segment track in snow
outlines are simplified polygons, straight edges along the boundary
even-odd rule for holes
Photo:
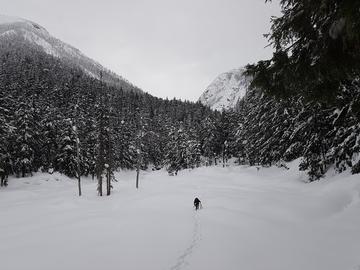
[[[192,240],[190,244],[183,252],[178,258],[176,264],[171,267],[170,270],[180,270],[188,264],[187,262],[187,258],[192,255],[193,252],[196,247],[201,239],[201,231],[198,214],[196,212],[194,215],[194,225],[192,237]]]

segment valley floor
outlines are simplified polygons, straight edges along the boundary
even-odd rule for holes
[[[58,174],[38,174],[32,178],[10,179],[8,188],[0,190],[0,269],[5,270],[120,270],[187,270],[360,270],[360,184],[359,175],[352,176],[347,174],[339,175],[313,183],[304,183],[305,176],[294,169],[288,171],[276,168],[234,167],[212,167],[180,172],[178,176],[169,176],[163,171],[142,173],[139,191],[135,189],[135,172],[122,172],[117,174],[118,182],[114,184],[113,194],[109,197],[96,197],[96,182],[89,179],[83,180],[83,197],[77,197],[76,182]],[[201,199],[204,208],[196,212],[191,205],[195,195]]]

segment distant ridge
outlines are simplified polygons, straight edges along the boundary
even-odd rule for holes
[[[143,91],[124,78],[107,69],[100,64],[86,56],[79,50],[50,35],[46,29],[38,24],[18,17],[13,17],[0,14],[0,42],[11,42],[18,39],[18,40],[25,41],[24,46],[31,46],[36,47],[42,50],[46,53],[62,60],[83,70],[87,74],[92,77],[98,79],[101,77],[102,81],[112,86],[120,87],[126,91],[142,92]]]

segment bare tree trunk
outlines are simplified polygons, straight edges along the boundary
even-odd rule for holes
[[[143,129],[142,116],[140,112],[140,110],[138,107],[138,126],[137,145],[137,157],[136,176],[136,189],[140,188],[139,187],[139,177],[142,159],[142,155],[141,148],[142,143]]]
[[[81,184],[81,177],[80,160],[80,152],[79,143],[79,139],[77,136],[77,168],[78,184],[78,192],[80,197],[82,195]]]
[[[76,133],[76,138],[77,154],[77,170],[78,186],[78,193],[80,197],[82,195],[81,186],[81,176],[80,159],[80,144],[78,134],[77,128],[75,125]]]
[[[225,167],[225,149],[224,151],[225,147],[223,145],[222,158],[222,164],[223,162],[222,166]]]
[[[98,156],[96,164],[96,172],[98,181],[98,185],[97,189],[99,196],[102,196],[103,195],[102,190],[103,179],[103,175],[105,168],[105,159],[104,154],[105,156],[104,142],[104,138],[103,134],[104,124],[103,115],[101,115],[99,129],[99,139],[98,137],[99,143],[99,149]]]
[[[140,166],[139,158],[138,156],[137,168],[136,183],[136,189],[140,188],[139,187],[139,180]],[[139,156],[141,155],[139,154],[138,154]]]
[[[100,196],[104,195],[102,193],[102,181],[103,183],[102,179],[102,175],[101,174],[99,178],[98,176],[98,189],[97,187],[98,191],[99,196]]]
[[[105,106],[107,107],[107,111],[108,115],[107,120],[107,149],[106,154],[107,174],[106,184],[107,192],[107,196],[111,196],[111,179],[112,175],[113,157],[112,132],[113,128],[112,121],[112,96],[110,92],[106,97],[106,102]]]
[[[139,131],[137,147],[137,157],[136,174],[136,189],[140,188],[139,187],[139,177],[141,165],[141,136],[140,138],[141,134],[141,131]]]
[[[79,196],[83,195],[82,194],[81,187],[81,179],[79,174],[78,176],[78,188]]]
[[[110,165],[107,170],[107,178],[106,180],[107,194],[105,195],[110,196],[111,194],[111,172]]]
[[[96,171],[98,183],[97,189],[99,197],[103,195],[103,187],[102,189],[103,181],[103,175],[105,164],[105,159],[104,154],[105,156],[104,141],[104,134],[103,134],[105,126],[104,119],[104,99],[103,94],[101,94],[100,99],[100,108],[99,131],[98,144],[99,142],[99,150],[97,159],[95,167],[96,167]],[[100,80],[102,86],[102,81],[103,75],[101,71],[100,74]]]

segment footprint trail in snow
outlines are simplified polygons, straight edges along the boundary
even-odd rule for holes
[[[194,218],[194,227],[192,236],[192,240],[190,244],[178,258],[176,264],[169,269],[172,270],[180,270],[184,268],[188,264],[187,260],[189,256],[191,256],[194,250],[198,244],[201,239],[201,234],[199,218],[197,214],[198,213],[195,213]]]

